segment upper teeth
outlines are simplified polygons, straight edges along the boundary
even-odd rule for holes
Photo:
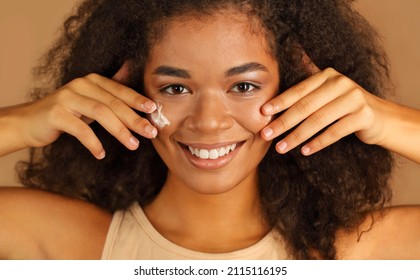
[[[228,154],[236,148],[236,143],[234,144],[225,146],[220,148],[207,150],[208,149],[203,149],[193,148],[189,146],[188,147],[192,155],[194,155],[202,159],[216,159],[220,157],[224,156]]]

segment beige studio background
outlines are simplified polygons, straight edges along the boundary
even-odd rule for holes
[[[39,0],[35,1],[25,0],[0,0],[0,107],[7,106],[27,101],[27,93],[30,88],[31,78],[31,69],[35,64],[37,60],[50,44],[64,18],[79,1],[71,0]],[[420,34],[418,29],[420,25],[420,0],[358,0],[357,5],[361,11],[379,31],[382,36],[391,61],[393,78],[396,85],[396,99],[400,103],[420,109],[420,46]],[[394,204],[420,204],[420,165],[398,158],[393,184],[395,191]],[[0,158],[0,186],[14,186],[18,185],[13,167],[17,161],[25,158],[27,151],[22,151]]]

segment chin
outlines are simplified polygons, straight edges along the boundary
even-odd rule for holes
[[[226,175],[224,174],[201,174],[202,176],[198,174],[187,176],[188,180],[184,180],[184,186],[198,194],[209,195],[215,195],[224,194],[247,187],[257,187],[256,172],[250,172],[250,173],[239,176],[235,178],[231,176],[231,174]]]

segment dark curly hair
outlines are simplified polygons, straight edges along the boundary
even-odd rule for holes
[[[370,92],[381,96],[390,91],[387,59],[380,45],[377,34],[370,26],[354,9],[350,0],[118,0],[88,0],[81,3],[74,15],[70,16],[64,24],[63,34],[36,69],[36,80],[41,82],[33,92],[34,100],[75,79],[93,72],[111,78],[126,60],[131,60],[129,86],[142,93],[143,70],[149,49],[164,33],[168,22],[177,17],[197,16],[216,13],[222,9],[229,8],[246,15],[263,30],[273,55],[279,62],[281,74],[280,87],[283,91],[310,76],[302,56],[307,55],[321,69],[331,67],[353,80]],[[390,200],[391,195],[388,182],[393,163],[391,154],[379,146],[362,144],[353,134],[310,157],[301,156],[298,148],[285,155],[276,154],[273,144],[259,166],[259,183],[261,204],[267,221],[285,238],[292,256],[299,259],[316,258],[332,259],[337,257],[335,246],[335,235],[339,229],[353,229],[359,225],[368,211],[384,207]],[[72,136],[64,134],[54,143],[42,149],[32,149],[30,160],[20,165],[20,178],[24,185],[60,193],[69,196],[81,198],[112,211],[126,208],[135,202],[145,205],[154,199],[165,182],[167,169],[148,139],[141,138],[140,149],[134,152],[128,150],[98,124],[93,122],[92,127],[107,151],[107,157],[99,162]]]

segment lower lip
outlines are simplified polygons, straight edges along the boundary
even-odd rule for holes
[[[186,149],[181,147],[181,148],[186,156],[186,157],[192,165],[198,168],[206,170],[213,170],[225,167],[227,165],[232,161],[242,146],[242,142],[239,146],[238,144],[237,147],[227,155],[220,157],[216,159],[203,159],[199,158],[194,155],[192,155],[190,151]]]

